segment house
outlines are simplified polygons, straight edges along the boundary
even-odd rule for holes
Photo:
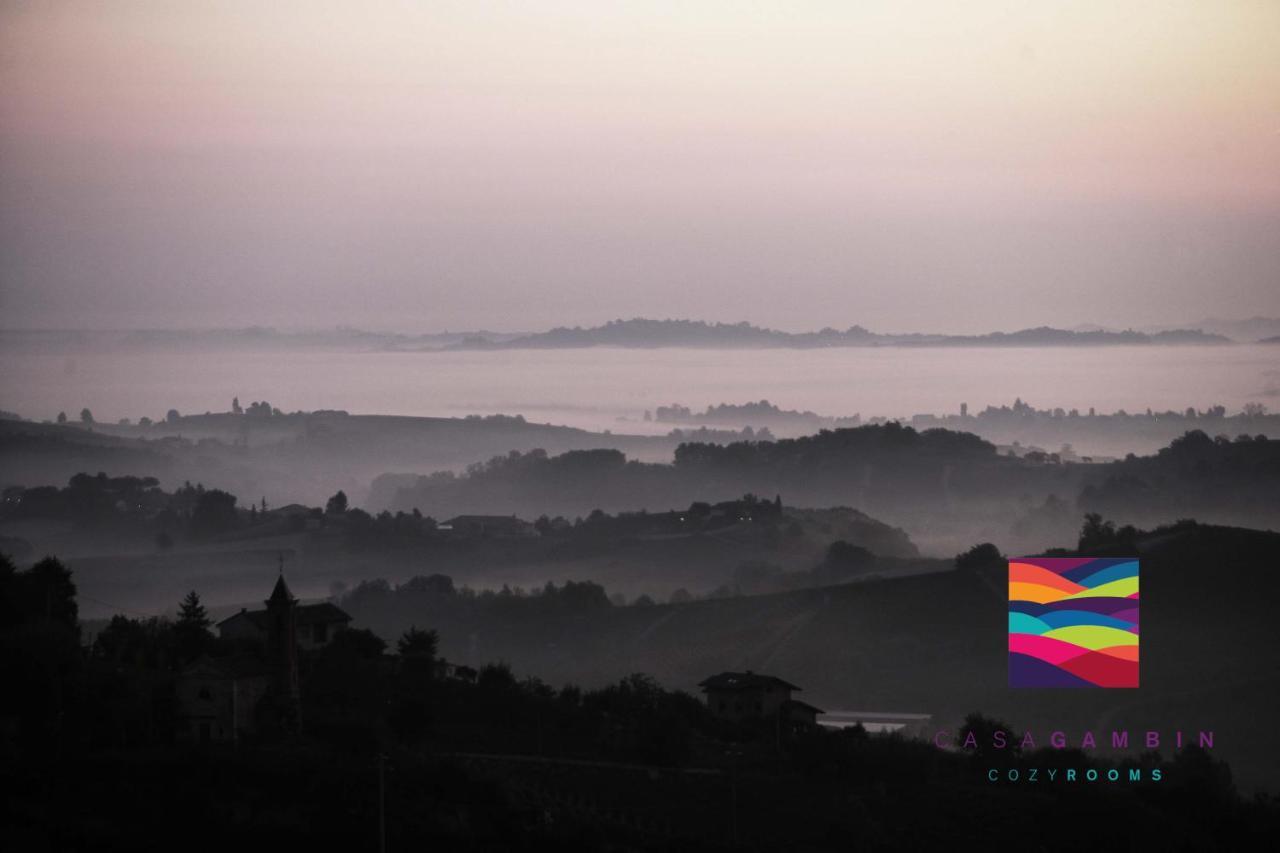
[[[457,536],[477,538],[519,538],[536,536],[537,532],[532,524],[513,515],[508,516],[488,515],[459,515],[443,523],[439,529],[445,532],[451,532]]]
[[[203,655],[180,672],[176,681],[180,738],[199,742],[237,742],[242,735],[266,730],[297,731],[300,717],[298,650],[323,647],[351,621],[348,615],[332,604],[301,606],[292,595],[281,572],[263,611],[243,610],[218,624],[221,636],[252,641],[238,656],[219,658]]]
[[[336,634],[348,626],[352,618],[333,603],[325,602],[316,604],[295,606],[294,613],[296,628],[296,641],[299,649],[309,651],[326,646]],[[220,636],[229,639],[249,639],[263,641],[267,639],[269,623],[267,610],[250,611],[242,609],[237,613],[217,623]]]
[[[178,735],[180,739],[201,743],[237,741],[242,733],[255,731],[256,726],[256,711],[258,704],[267,693],[270,683],[270,671],[266,662],[249,656],[224,659],[217,659],[204,655],[180,672],[176,682],[176,698],[180,711]]]
[[[778,717],[792,726],[803,727],[815,725],[818,714],[824,713],[821,709],[792,698],[792,692],[801,692],[801,688],[778,677],[748,672],[724,672],[705,679],[699,685],[706,695],[708,708],[718,717],[733,722],[744,722]]]

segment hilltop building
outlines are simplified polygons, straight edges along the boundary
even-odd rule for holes
[[[506,516],[496,515],[460,515],[448,520],[439,526],[440,531],[458,536],[472,538],[526,538],[538,535],[533,525],[513,515]]]
[[[724,672],[705,679],[699,685],[706,695],[708,708],[718,717],[736,723],[780,717],[789,725],[800,727],[817,725],[817,715],[826,713],[821,709],[792,698],[792,692],[801,692],[801,688],[778,677],[748,672]]]
[[[325,602],[311,605],[298,605],[293,608],[297,648],[308,651],[328,645],[336,634],[347,627],[351,620],[349,615],[332,603]],[[265,641],[269,639],[271,624],[269,609],[250,611],[244,609],[217,624],[220,636],[229,639],[249,639]],[[283,576],[276,586],[283,584]],[[286,585],[283,594],[289,594]]]

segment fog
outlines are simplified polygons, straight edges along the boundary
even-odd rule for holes
[[[644,412],[675,403],[700,409],[722,403],[738,404],[766,399],[783,408],[834,416],[906,418],[919,414],[956,414],[965,403],[974,414],[989,405],[1009,405],[1019,398],[1038,407],[1137,413],[1224,405],[1233,413],[1252,401],[1275,407],[1280,391],[1280,354],[1274,346],[1115,346],[1064,348],[867,348],[800,350],[588,349],[481,352],[390,352],[156,349],[50,344],[37,348],[10,336],[0,339],[6,377],[0,407],[36,420],[53,419],[60,410],[74,417],[85,406],[103,423],[146,416],[160,421],[171,407],[183,414],[227,411],[234,396],[244,403],[265,399],[284,411],[338,409],[360,414],[456,417],[479,414],[523,415],[527,420],[621,433],[664,434],[678,424],[643,420]],[[1097,452],[1151,451],[1168,439],[1156,442],[1080,448]],[[747,418],[735,427],[768,424]]]

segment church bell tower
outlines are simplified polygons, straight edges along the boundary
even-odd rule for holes
[[[280,722],[287,728],[297,728],[300,700],[296,627],[296,611],[298,600],[293,597],[284,578],[282,568],[271,595],[265,602],[267,611],[268,629],[268,662],[271,669],[271,695],[280,717]]]

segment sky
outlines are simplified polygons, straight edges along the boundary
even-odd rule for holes
[[[348,325],[398,331],[529,330],[639,316],[752,322],[790,330],[859,324],[881,331],[977,332],[1041,325],[1147,326],[1209,316],[1280,315],[1280,4],[1271,0],[1051,2],[749,2],[359,2],[227,0],[208,2],[0,2],[0,327],[95,328]]]

